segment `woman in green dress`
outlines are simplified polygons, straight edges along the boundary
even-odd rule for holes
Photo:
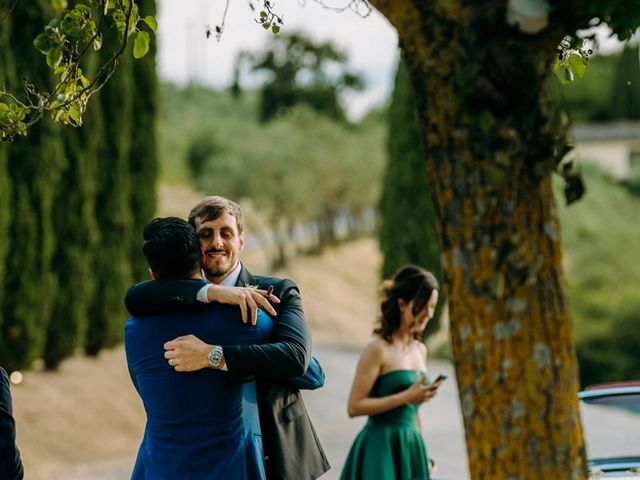
[[[438,383],[428,384],[426,374],[426,347],[420,340],[422,332],[433,315],[438,299],[438,284],[433,274],[417,266],[408,265],[399,269],[392,280],[383,282],[384,297],[381,303],[381,312],[378,326],[374,331],[374,337],[364,349],[360,357],[349,397],[348,412],[350,417],[366,415],[370,418],[353,443],[341,475],[341,480],[429,480],[429,473],[427,455],[421,432],[418,411],[419,406],[437,393]]]

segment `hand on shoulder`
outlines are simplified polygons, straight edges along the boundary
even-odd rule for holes
[[[238,305],[241,310],[243,322],[246,323],[248,316],[251,318],[251,324],[255,326],[257,317],[257,308],[262,307],[265,311],[273,316],[276,316],[276,311],[269,302],[280,303],[280,299],[271,293],[267,298],[268,290],[246,287],[234,287],[210,284],[206,294],[210,302],[217,302],[225,304]]]

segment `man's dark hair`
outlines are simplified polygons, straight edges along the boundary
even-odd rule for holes
[[[150,268],[161,278],[188,278],[199,269],[201,256],[200,244],[194,227],[184,220],[176,217],[167,217],[165,218],[155,218],[144,227],[143,234],[144,241],[142,249]]]

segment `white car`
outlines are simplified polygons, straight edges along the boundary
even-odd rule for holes
[[[607,479],[612,478],[640,480],[640,381],[602,384],[588,387],[579,394],[589,465],[590,479]]]

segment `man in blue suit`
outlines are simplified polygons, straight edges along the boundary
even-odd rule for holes
[[[213,480],[218,479],[251,480],[264,478],[259,431],[255,431],[257,420],[257,409],[252,414],[250,405],[244,404],[246,412],[243,417],[243,395],[255,397],[255,384],[234,382],[221,370],[207,369],[186,374],[176,372],[164,357],[163,343],[180,336],[193,333],[213,344],[233,344],[242,345],[264,343],[272,335],[273,321],[260,311],[255,325],[242,323],[238,307],[213,303],[204,309],[186,313],[169,313],[128,319],[125,329],[125,346],[128,365],[133,383],[142,399],[147,416],[147,423],[132,476],[133,479],[174,480],[183,479]],[[155,280],[161,282],[172,279],[187,279],[204,284],[200,273],[201,256],[200,243],[195,230],[189,223],[177,218],[155,219],[145,227],[143,251]]]

